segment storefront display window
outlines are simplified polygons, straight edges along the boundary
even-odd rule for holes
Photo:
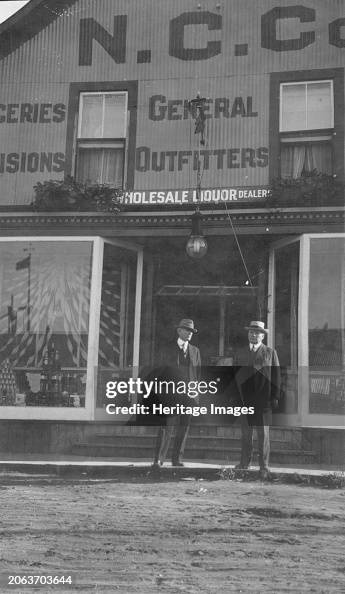
[[[345,318],[345,238],[316,238],[310,240],[310,274],[309,297],[309,357],[310,379],[310,394],[309,407],[310,413],[337,414],[345,414]]]
[[[85,402],[91,283],[92,241],[0,241],[0,404],[4,406],[85,407]]]

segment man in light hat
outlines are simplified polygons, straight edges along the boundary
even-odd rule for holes
[[[164,354],[163,359],[163,364],[169,366],[166,367],[169,380],[182,381],[186,382],[199,380],[200,374],[201,360],[199,348],[190,343],[192,336],[198,332],[194,325],[193,319],[181,319],[176,327],[177,335],[176,340],[172,343]],[[181,414],[168,417],[165,426],[160,427],[157,439],[154,461],[153,465],[158,467],[164,464],[173,432],[175,428],[175,437],[173,443],[171,460],[173,466],[183,466],[182,459],[187,438],[191,419],[190,415]],[[186,404],[193,404],[193,401],[186,400]]]
[[[270,449],[269,429],[272,419],[272,409],[277,407],[280,394],[280,370],[278,357],[275,350],[262,343],[268,331],[262,321],[251,321],[249,325],[245,328],[248,332],[248,347],[240,360],[235,361],[238,365],[242,365],[236,374],[236,382],[242,402],[245,407],[254,407],[254,415],[241,415],[242,438],[241,443],[241,461],[235,468],[246,469],[250,466],[253,447],[253,431],[255,427],[257,434],[260,471],[261,478],[268,478],[268,472]]]

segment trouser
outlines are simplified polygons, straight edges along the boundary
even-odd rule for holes
[[[268,467],[269,463],[270,449],[269,427],[271,420],[271,411],[262,413],[261,423],[258,425],[252,426],[248,424],[248,419],[246,415],[241,415],[241,428],[242,432],[241,445],[241,466],[246,466],[250,465],[253,451],[253,430],[256,429],[258,444],[259,465],[261,469]]]
[[[180,415],[167,418],[165,426],[160,427],[157,437],[155,451],[154,461],[162,463],[165,461],[169,447],[172,435],[175,428],[175,435],[173,443],[172,454],[171,459],[173,463],[179,462],[182,459],[189,430],[190,423],[191,419],[191,415]]]

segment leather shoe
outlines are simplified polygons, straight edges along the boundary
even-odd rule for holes
[[[260,469],[259,474],[261,480],[268,480],[270,477],[269,469],[266,467]]]
[[[158,462],[156,461],[150,466],[154,469],[157,469],[161,468],[162,464],[162,462]]]
[[[249,465],[244,465],[240,463],[238,464],[234,467],[234,469],[239,470],[244,470],[249,468]]]
[[[179,461],[172,461],[172,466],[183,467],[184,467],[184,463],[183,463]]]

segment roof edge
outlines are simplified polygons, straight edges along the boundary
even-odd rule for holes
[[[14,26],[16,26],[19,21],[26,16],[41,3],[44,1],[42,0],[30,0],[16,12],[10,16],[4,21],[0,25],[0,36],[5,31],[6,31]]]
[[[79,0],[30,0],[28,3],[7,19],[0,26],[0,59],[5,58],[37,34],[60,16],[64,10],[77,2]]]

